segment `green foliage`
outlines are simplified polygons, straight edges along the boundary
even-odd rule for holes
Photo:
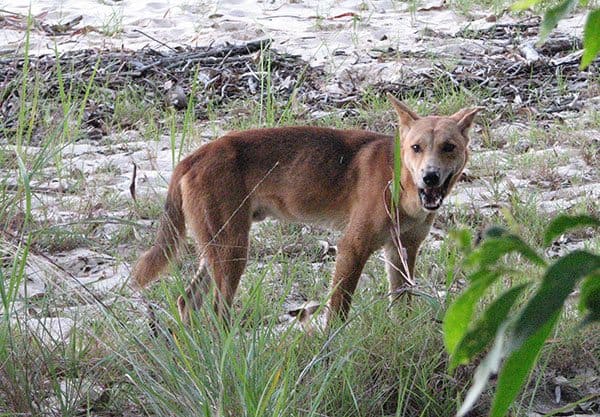
[[[503,256],[510,253],[517,252],[525,258],[533,263],[541,266],[545,266],[545,261],[528,245],[518,236],[511,234],[499,228],[495,228],[490,231],[486,232],[486,238],[477,249],[470,253],[465,262],[466,266],[473,266],[477,267],[481,270],[485,269],[496,262]]]
[[[582,324],[600,320],[600,256],[584,250],[576,250],[561,257],[550,264],[518,236],[496,227],[487,231],[479,247],[470,248],[471,237],[464,231],[454,234],[466,256],[465,265],[473,269],[468,278],[470,285],[448,308],[443,323],[445,346],[450,355],[449,369],[470,362],[487,347],[491,345],[489,352],[477,368],[472,385],[457,416],[463,416],[472,408],[491,376],[502,367],[490,416],[497,417],[505,416],[536,362],[540,351],[555,325],[566,300],[578,283],[582,281],[580,309],[586,315]],[[542,269],[542,279],[536,290],[520,303],[524,290],[533,282],[525,282],[510,288],[496,298],[483,312],[479,320],[474,321],[473,316],[477,306],[494,282],[502,276],[517,273],[502,264],[501,259],[506,255],[515,253]],[[546,246],[563,233],[582,226],[600,227],[600,220],[590,215],[569,216],[563,215],[552,220],[545,231],[544,242]]]
[[[561,309],[567,297],[574,289],[576,284],[583,278],[590,275],[600,268],[600,256],[579,250],[568,254],[561,258],[547,269],[540,287],[524,308],[517,321],[513,333],[513,348],[517,348],[529,338],[557,312]]]
[[[519,348],[511,352],[506,360],[499,376],[496,395],[493,402],[490,417],[501,417],[505,415],[524,383],[530,371],[536,362],[543,345],[557,321],[559,315],[557,311],[549,321],[540,328]]]
[[[397,207],[399,201],[401,189],[401,174],[402,164],[401,147],[401,143],[400,134],[398,129],[395,136],[394,145],[394,167],[392,185],[391,189],[392,193],[392,208]],[[392,213],[396,211],[393,208]]]
[[[583,32],[583,41],[584,51],[579,68],[583,70],[588,67],[600,52],[600,9],[593,9],[588,15]],[[568,14],[574,10],[580,1],[578,0],[564,0],[545,11],[541,25],[539,37],[539,43],[543,43],[561,19],[565,18]],[[513,4],[512,9],[519,11],[527,9],[534,6],[542,4],[543,0],[519,0]],[[581,0],[581,5],[587,5],[587,1]]]
[[[500,327],[507,318],[511,309],[517,300],[522,291],[527,287],[527,284],[522,284],[507,291],[495,300],[485,312],[479,322],[473,328],[468,331],[460,341],[455,351],[450,367],[453,368],[461,363],[468,363],[469,358],[474,357],[477,353],[482,351],[494,338]]]
[[[596,273],[584,280],[581,286],[579,310],[583,312],[587,311],[588,314],[582,323],[586,324],[593,321],[600,321],[600,274]]]
[[[571,12],[574,10],[578,3],[578,0],[565,0],[557,5],[547,10],[544,15],[541,25],[540,32],[540,41],[543,42],[549,35],[553,29],[557,26],[559,21],[567,16]]]
[[[584,45],[584,53],[581,62],[581,67],[585,68],[591,64],[591,63],[600,52],[600,9],[597,9],[589,13],[584,28],[584,35],[583,39]]]
[[[559,236],[569,229],[573,229],[577,227],[591,226],[600,227],[600,220],[590,215],[580,215],[576,216],[560,215],[552,220],[546,230],[546,233],[544,237],[544,245],[548,246]]]
[[[455,354],[458,346],[467,333],[468,327],[474,313],[476,304],[481,298],[485,292],[496,280],[501,275],[503,271],[492,271],[483,270],[475,273],[470,276],[472,284],[464,293],[460,295],[448,309],[445,316],[443,325],[445,346],[448,351]],[[451,368],[455,366],[456,361],[453,355]]]

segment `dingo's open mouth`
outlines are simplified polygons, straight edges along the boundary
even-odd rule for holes
[[[442,185],[438,187],[433,187],[419,188],[418,192],[420,199],[423,208],[429,211],[435,211],[440,208],[443,201],[447,193],[450,182],[454,174],[451,173]]]

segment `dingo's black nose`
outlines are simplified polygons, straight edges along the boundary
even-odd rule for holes
[[[438,186],[440,181],[440,177],[438,173],[430,171],[431,172],[428,172],[424,175],[423,180],[426,185],[430,187],[434,187]]]

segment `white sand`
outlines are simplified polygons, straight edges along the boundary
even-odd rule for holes
[[[448,8],[422,10],[440,4],[441,0],[428,0],[421,3],[416,11],[411,12],[407,3],[387,0],[379,1],[344,0],[278,0],[268,1],[236,0],[221,1],[201,0],[161,0],[146,2],[131,0],[118,1],[104,0],[38,0],[30,3],[26,0],[14,0],[7,6],[0,6],[5,22],[0,21],[0,52],[23,52],[25,45],[26,19],[11,15],[7,11],[27,16],[30,9],[37,23],[48,25],[64,24],[79,16],[83,17],[74,29],[61,36],[53,36],[38,27],[30,34],[30,51],[34,54],[54,53],[55,48],[60,51],[90,48],[162,49],[180,46],[204,46],[212,44],[242,43],[250,40],[272,38],[277,51],[299,54],[313,65],[325,65],[325,69],[343,80],[345,70],[351,67],[353,75],[358,81],[396,81],[401,75],[403,61],[386,59],[384,63],[378,63],[373,57],[390,48],[399,51],[434,53],[451,58],[456,57],[466,49],[491,47],[484,42],[444,37],[421,37],[422,30],[428,28],[445,35],[452,35],[462,28],[482,28],[495,24],[485,21],[490,12],[471,11],[471,20]],[[579,14],[561,23],[561,31],[580,34],[585,15]],[[502,16],[500,22],[512,21],[512,17]]]
[[[31,35],[30,50],[37,54],[53,52],[55,45],[60,51],[69,49],[120,47],[135,49],[146,46],[161,48],[160,44],[141,34],[138,29],[171,46],[186,45],[207,45],[211,43],[241,42],[253,39],[271,37],[279,50],[301,54],[307,59],[320,62],[344,51],[347,57],[363,54],[374,48],[420,49],[416,37],[420,30],[427,27],[451,35],[467,22],[466,18],[448,9],[410,13],[407,4],[388,0],[362,2],[358,0],[332,1],[304,1],[298,0],[259,2],[248,0],[231,0],[222,2],[181,0],[144,2],[128,0],[118,2],[93,0],[69,1],[37,0],[31,4],[31,12],[38,22],[50,25],[67,22],[79,16],[84,18],[75,28],[94,27],[94,31],[61,36],[51,36],[41,30],[34,30]],[[24,46],[25,26],[0,24],[0,50],[22,50]],[[27,16],[30,5],[27,0],[16,0],[0,9]],[[342,17],[333,17],[352,13]]]

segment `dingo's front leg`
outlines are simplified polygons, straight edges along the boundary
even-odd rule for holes
[[[332,285],[332,294],[329,304],[329,308],[327,320],[327,325],[330,325],[332,320],[338,317],[345,321],[349,310],[353,294],[358,283],[361,273],[366,262],[374,249],[370,242],[368,234],[361,234],[354,231],[352,234],[347,233],[338,244],[338,251]]]
[[[389,282],[389,293],[390,301],[394,301],[403,291],[414,283],[413,278],[414,267],[416,256],[416,250],[412,247],[408,247],[403,245],[404,253],[401,253],[401,248],[398,248],[394,243],[390,242],[384,246],[384,252],[386,265],[386,270]]]
[[[386,266],[389,282],[389,289],[390,301],[393,301],[407,289],[410,289],[415,283],[414,275],[416,259],[420,245],[427,235],[430,228],[430,221],[418,228],[410,230],[401,234],[400,238],[402,246],[406,251],[403,255],[400,248],[390,241],[385,245],[384,250],[386,261]]]

